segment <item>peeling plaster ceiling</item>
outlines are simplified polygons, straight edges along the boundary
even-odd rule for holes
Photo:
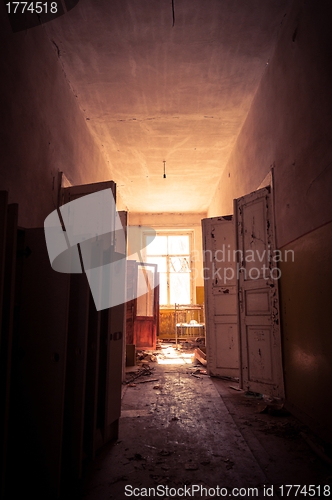
[[[110,166],[110,176],[117,184],[117,189],[130,212],[204,212],[207,208],[245,119],[265,68],[272,53],[290,0],[174,0],[175,23],[173,27],[172,4],[171,0],[81,0],[75,8],[46,26],[49,37],[57,48],[60,60],[70,85],[78,100],[89,127]],[[163,179],[163,163],[165,159],[167,179]]]

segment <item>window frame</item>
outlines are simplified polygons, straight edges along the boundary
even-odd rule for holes
[[[147,231],[143,231],[143,240],[144,248],[143,253],[145,262],[149,263],[149,257],[146,251],[146,241],[147,237],[152,235],[159,236],[188,236],[189,246],[189,253],[184,255],[189,255],[189,268],[190,296],[190,300],[189,304],[180,304],[183,305],[188,305],[193,304],[194,291],[194,287],[195,283],[193,277],[193,270],[195,266],[192,249],[194,244],[194,231],[192,230],[181,229],[177,230],[172,230],[164,229],[166,230],[156,229],[155,233]],[[184,254],[159,254],[151,255],[151,257],[166,257],[166,269],[167,291],[167,304],[160,304],[160,309],[174,309],[174,304],[170,304],[170,277],[169,279],[170,272],[169,268],[170,256],[177,256],[181,257]]]

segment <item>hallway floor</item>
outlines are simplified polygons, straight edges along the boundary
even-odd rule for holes
[[[324,498],[329,490],[324,485],[332,484],[332,470],[312,452],[300,433],[308,431],[290,415],[275,415],[266,412],[261,413],[265,406],[263,400],[238,390],[238,384],[229,380],[213,379],[205,374],[202,366],[196,367],[188,363],[189,359],[183,357],[175,364],[163,364],[151,363],[152,375],[124,387],[122,411],[118,441],[105,447],[92,465],[87,476],[83,498],[87,500],[97,500],[135,498],[179,498],[192,496],[205,499],[221,496],[248,498],[257,497]],[[280,485],[315,485],[315,489],[305,495],[303,490],[295,496],[295,487],[287,496],[288,488],[280,489]]]

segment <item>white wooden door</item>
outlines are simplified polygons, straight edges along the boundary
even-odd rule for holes
[[[206,333],[207,361],[207,368],[210,375],[238,377],[239,373],[238,319],[237,308],[236,264],[234,259],[235,241],[235,229],[233,216],[225,216],[206,219],[202,219],[204,262],[204,279],[205,301]]]
[[[240,372],[242,387],[249,390],[280,398],[284,398],[284,389],[282,365],[278,285],[277,255],[275,251],[275,231],[272,197],[269,186],[235,200],[235,211],[237,231],[237,244],[241,254],[239,274],[239,304],[241,367]]]

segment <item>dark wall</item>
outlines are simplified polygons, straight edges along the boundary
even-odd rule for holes
[[[0,88],[1,124],[0,130],[1,154],[0,189],[9,190],[9,201],[19,203],[19,222],[22,226],[31,227],[42,226],[45,218],[55,207],[57,180],[57,171],[63,171],[74,184],[100,181],[112,179],[107,166],[89,131],[84,117],[63,71],[57,49],[47,37],[43,25],[13,34],[3,2],[0,7],[0,59],[1,71]]]

